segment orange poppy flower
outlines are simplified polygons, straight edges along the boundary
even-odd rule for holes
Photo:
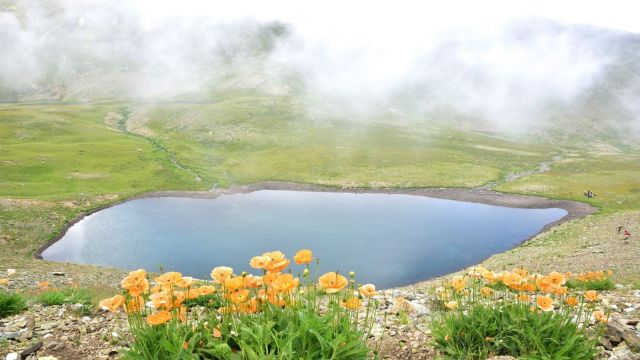
[[[289,291],[297,287],[299,283],[299,279],[294,277],[290,274],[285,274],[283,275],[279,275],[272,283],[273,288],[278,291],[285,292]]]
[[[181,306],[179,312],[179,319],[182,323],[186,323],[187,319],[186,318],[187,309],[185,306]]]
[[[585,292],[585,298],[589,301],[591,302],[599,300],[598,299],[598,295],[596,291],[594,290],[589,290]]]
[[[107,310],[114,312],[118,310],[125,302],[125,298],[121,295],[117,295],[111,298],[104,299],[100,301],[99,306],[104,309]]]
[[[203,285],[198,288],[198,290],[201,296],[205,295],[209,295],[215,293],[216,291],[215,287],[213,286],[207,285]]]
[[[268,260],[266,257],[262,256],[254,256],[250,261],[250,266],[257,269],[265,269],[267,264]]]
[[[147,275],[144,269],[139,269],[134,271],[129,272],[128,276],[124,278],[121,282],[121,284],[122,288],[127,289],[128,289],[139,284],[143,281],[144,278],[145,280]]]
[[[222,334],[219,328],[220,327],[217,327],[213,329],[213,337],[217,338],[221,338],[222,336]]]
[[[579,302],[576,297],[571,296],[566,299],[566,302],[569,306],[574,307],[577,305],[578,305]]]
[[[243,304],[242,308],[242,312],[252,314],[257,312],[258,310],[258,299],[254,298],[250,299],[250,300]]]
[[[608,322],[608,318],[606,314],[601,310],[598,310],[593,313],[594,316],[596,321],[603,323],[607,323]]]
[[[140,296],[144,293],[147,293],[149,290],[149,283],[147,279],[143,278],[139,283],[130,285],[127,289],[128,289],[130,295],[134,297]]]
[[[491,283],[496,281],[496,276],[494,272],[490,271],[484,271],[482,274],[483,279]]]
[[[279,251],[275,251],[271,252],[267,252],[262,255],[267,258],[266,270],[276,273],[280,272],[286,268],[290,264],[290,260],[286,259],[283,253]]]
[[[218,283],[223,283],[231,276],[233,272],[233,268],[223,266],[219,266],[219,267],[214,268],[211,273],[211,277]]]
[[[268,273],[263,276],[263,283],[267,285],[271,285],[276,278],[277,278],[278,274],[274,273]]]
[[[125,311],[128,313],[140,312],[143,307],[144,303],[144,299],[140,296],[126,300]]]
[[[175,282],[178,287],[184,288],[188,288],[192,286],[194,279],[191,277],[182,277],[179,281]]]
[[[565,284],[566,280],[565,276],[562,274],[558,272],[551,272],[547,277],[550,282],[557,286],[561,286]]]
[[[520,275],[522,278],[526,278],[528,275],[528,271],[526,269],[522,268],[517,268],[513,270],[513,273]]]
[[[294,260],[296,264],[307,264],[311,262],[313,258],[312,254],[312,250],[305,249],[297,252],[294,257]]]
[[[182,274],[178,272],[168,272],[156,278],[155,281],[160,284],[167,286],[172,286],[177,284],[177,283],[182,281]]]
[[[8,285],[9,281],[9,278],[1,278],[0,281],[0,285],[4,286]]]
[[[486,297],[490,296],[493,294],[494,290],[488,287],[482,287],[480,290],[481,294]]]
[[[523,280],[522,276],[520,274],[513,272],[515,273],[507,273],[503,278],[503,280],[504,284],[510,287],[515,287],[521,285],[521,284]]]
[[[463,290],[464,289],[466,285],[466,281],[464,277],[462,276],[454,276],[452,280],[450,282],[451,287],[455,289],[455,290],[459,292]]]
[[[373,284],[365,284],[358,289],[360,293],[364,296],[369,297],[376,296],[375,287]]]
[[[169,321],[172,317],[171,313],[166,310],[162,310],[148,316],[146,320],[149,325],[154,325],[152,326],[164,324]]]
[[[243,303],[248,300],[250,291],[246,289],[242,289],[232,293],[228,295],[229,298],[233,303],[238,304]]]
[[[224,285],[226,289],[231,291],[236,290],[237,290],[243,287],[244,283],[244,278],[241,276],[235,276],[237,277],[232,277],[228,278],[224,281]]]
[[[536,300],[536,303],[539,308],[544,311],[548,311],[553,310],[553,299],[549,297],[545,296],[538,296]]]
[[[256,277],[252,275],[247,275],[243,277],[243,287],[250,288],[256,288],[260,286],[261,286],[262,277]]]
[[[451,310],[455,310],[458,306],[458,302],[454,300],[453,300],[444,304],[447,309]]]
[[[351,298],[343,301],[342,304],[345,308],[352,310],[356,310],[360,307],[361,303],[359,299],[355,297],[353,297]]]
[[[519,294],[517,297],[518,301],[524,302],[528,302],[530,299],[529,295],[527,294]]]
[[[569,292],[568,291],[567,287],[561,286],[562,287],[557,287],[555,290],[555,294],[559,296],[561,295],[565,295]]]
[[[348,285],[348,280],[343,276],[335,272],[328,272],[321,276],[318,281],[321,287],[325,289],[326,292],[330,294],[338,292]]]
[[[38,288],[42,289],[46,289],[50,287],[50,283],[47,281],[41,281],[43,282],[39,282],[36,284]]]

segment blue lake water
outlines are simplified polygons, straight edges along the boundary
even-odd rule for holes
[[[62,239],[47,249],[42,256],[47,260],[95,264],[128,269],[144,268],[156,272],[160,263],[166,270],[175,270],[194,277],[208,278],[212,267],[221,265],[232,266],[237,273],[244,271],[259,273],[248,266],[249,258],[267,251],[281,250],[291,259],[297,250],[309,247],[320,260],[320,271],[355,271],[360,283],[373,283],[380,288],[404,285],[451,272],[473,264],[491,255],[509,249],[537,232],[547,224],[562,218],[568,213],[562,209],[519,209],[409,195],[366,194],[264,190],[249,193],[226,195],[213,199],[169,198],[152,198],[132,200],[92,214],[72,226]],[[303,267],[292,264],[295,273]]]

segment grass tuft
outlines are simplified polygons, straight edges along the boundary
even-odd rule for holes
[[[16,293],[12,293],[0,291],[0,318],[3,318],[20,313],[20,312],[26,308],[26,302],[25,298],[21,295]]]

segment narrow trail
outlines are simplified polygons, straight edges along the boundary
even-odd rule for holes
[[[147,127],[132,126],[131,124],[133,111],[127,107],[122,107],[117,114],[109,113],[105,118],[105,123],[113,127],[127,135],[137,137],[145,140],[151,143],[154,150],[159,152],[164,155],[169,162],[176,168],[180,170],[188,173],[194,176],[194,180],[199,183],[203,180],[198,172],[181,163],[177,158],[176,154],[172,152],[164,145],[160,141],[148,135],[153,134]],[[136,131],[141,128],[145,131]]]
[[[562,160],[562,156],[556,155],[550,160],[546,160],[539,163],[537,169],[527,170],[523,171],[514,173],[509,173],[503,178],[499,180],[490,182],[482,186],[475,188],[481,190],[486,190],[490,191],[495,189],[498,186],[507,183],[513,182],[519,179],[536,174],[541,174],[546,172],[550,170],[553,164]]]

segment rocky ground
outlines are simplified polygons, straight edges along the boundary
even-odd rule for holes
[[[114,359],[119,357],[119,350],[125,347],[129,336],[125,316],[121,313],[95,311],[90,314],[82,314],[79,305],[70,304],[59,306],[45,306],[31,303],[28,309],[20,314],[0,320],[0,359],[42,359],[46,360],[65,359]],[[380,355],[386,359],[436,359],[436,352],[430,344],[429,324],[435,314],[430,308],[431,298],[431,285],[426,283],[404,288],[379,291],[380,312],[372,333],[371,346],[380,348]],[[622,360],[640,359],[640,291],[630,286],[618,285],[616,290],[603,293],[602,305],[612,311],[607,333],[601,342],[601,359]],[[71,282],[67,274],[49,273],[35,276],[38,281],[47,280],[52,286],[65,287]],[[9,287],[30,287],[35,291],[33,278],[26,272],[21,272],[10,282]],[[404,302],[398,306],[398,298],[404,298]],[[495,359],[510,359],[503,357]]]

